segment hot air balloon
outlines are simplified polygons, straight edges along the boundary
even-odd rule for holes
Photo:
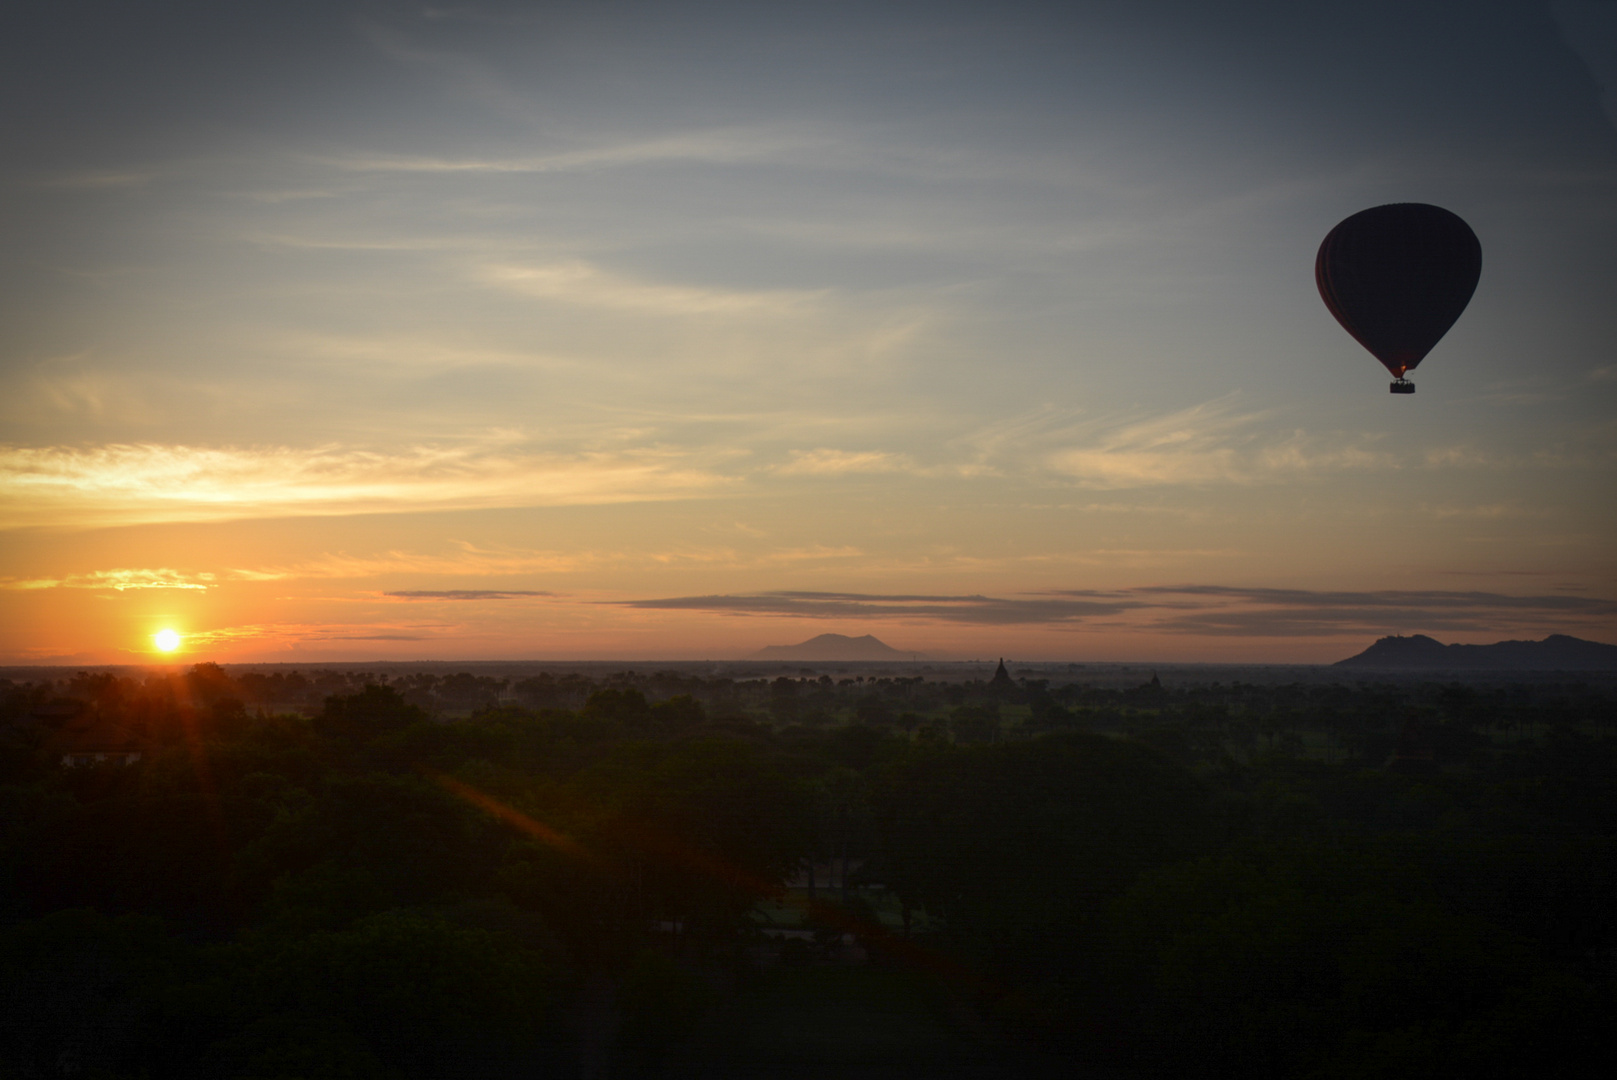
[[[1343,220],[1324,238],[1316,259],[1315,280],[1325,304],[1341,325],[1394,375],[1391,393],[1412,394],[1416,387],[1403,376],[1416,367],[1462,314],[1474,291],[1481,273],[1481,244],[1466,222],[1446,209],[1422,203],[1397,203],[1366,209]]]

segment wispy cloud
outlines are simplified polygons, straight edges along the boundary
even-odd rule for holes
[[[851,620],[894,620],[977,625],[1075,625],[1091,622],[1168,633],[1248,637],[1376,635],[1401,632],[1511,633],[1529,631],[1553,632],[1588,626],[1609,626],[1617,616],[1617,601],[1566,595],[1512,596],[1498,593],[1433,590],[1340,592],[1199,585],[1174,585],[1112,590],[1059,590],[999,597],[976,595],[905,595],[786,591],[619,601],[633,608],[710,612],[729,615]]]
[[[510,578],[523,576],[571,574],[613,566],[632,565],[773,568],[844,561],[865,556],[859,547],[817,545],[769,548],[748,553],[729,547],[697,547],[651,552],[598,549],[573,552],[476,545],[459,540],[450,552],[416,552],[397,550],[358,555],[336,552],[291,564],[223,567],[213,571],[182,571],[166,568],[117,568],[55,576],[0,578],[0,590],[25,591],[65,588],[90,590],[175,589],[203,591],[235,584],[308,581],[369,582],[379,578],[422,577]],[[467,601],[559,598],[564,595],[550,590],[515,588],[477,588],[469,589],[400,589],[383,591],[381,596],[406,601]]]
[[[176,589],[204,591],[217,583],[218,575],[207,572],[188,574],[166,568],[156,569],[114,569],[67,575],[59,578],[18,579],[14,578],[0,579],[0,589],[31,590],[58,588],[127,590],[134,589]]]
[[[846,619],[899,619],[993,625],[1072,622],[1093,617],[1114,615],[1145,604],[1121,598],[1079,599],[1066,597],[998,598],[976,595],[924,595],[783,591],[751,594],[622,601],[623,606],[644,609],[706,611],[735,615],[756,615]]]
[[[671,499],[711,493],[732,483],[689,452],[653,447],[562,453],[535,452],[499,439],[374,451],[327,446],[306,449],[291,447],[208,448],[150,444],[124,444],[93,447],[0,447],[0,507],[11,526],[177,520],[219,520],[270,515],[308,515],[507,506],[565,505]]]
[[[1179,486],[1248,485],[1293,480],[1310,475],[1397,469],[1404,465],[1398,456],[1381,447],[1376,434],[1318,433],[1282,423],[1272,411],[1241,411],[1235,394],[1160,414],[1134,413],[1088,416],[1075,409],[1043,406],[962,435],[952,444],[971,456],[969,471],[987,475],[1039,475],[1066,480],[1086,489],[1107,491]],[[1456,455],[1432,460],[1433,465],[1473,463]]]
[[[552,592],[537,590],[403,590],[384,592],[384,596],[409,600],[470,601],[520,599],[539,597],[553,597],[558,595]]]
[[[1400,590],[1340,592],[1196,585],[1133,589],[1135,595],[1201,602],[1197,609],[1170,616],[1157,623],[1160,629],[1189,634],[1224,636],[1325,636],[1408,632],[1511,633],[1554,632],[1585,626],[1609,626],[1617,614],[1617,600],[1563,595],[1514,596],[1480,591]]]
[[[160,414],[147,399],[147,393],[130,378],[102,371],[86,370],[63,372],[46,368],[19,388],[5,410],[12,418],[37,417],[42,413],[57,413],[98,424],[115,423],[151,423],[159,419]],[[56,362],[82,363],[87,356],[82,355],[60,359]]]
[[[1050,450],[1044,458],[1047,469],[1094,489],[1119,489],[1167,485],[1245,484],[1320,471],[1392,469],[1400,465],[1395,455],[1375,447],[1372,439],[1318,438],[1298,429],[1277,429],[1272,416],[1261,412],[1237,413],[1231,397],[1156,416],[1073,424],[1055,437],[1075,439],[1076,444]]]
[[[1422,456],[1423,463],[1430,467],[1478,467],[1497,466],[1505,463],[1500,456],[1471,445],[1453,445],[1431,448],[1425,451]]]
[[[566,573],[610,563],[622,556],[602,550],[566,552],[492,545],[478,545],[455,540],[453,552],[416,552],[399,550],[357,555],[341,552],[327,553],[318,557],[289,564],[232,568],[227,576],[244,581],[361,580],[403,575],[490,577],[547,573]]]
[[[52,177],[43,182],[43,186],[58,188],[87,190],[137,187],[145,185],[161,175],[156,169],[109,169],[105,170],[90,170],[67,173]]]
[[[1497,520],[1546,517],[1548,511],[1503,503],[1495,503],[1475,505],[1444,504],[1422,506],[1422,511],[1439,520],[1455,519]]]
[[[806,450],[794,449],[788,451],[788,461],[763,469],[776,476],[827,478],[845,476],[905,474],[913,477],[939,479],[1003,476],[1005,471],[979,461],[960,458],[924,463],[907,453],[880,449],[852,450],[820,447]]]
[[[346,370],[385,376],[407,371],[412,373],[456,371],[471,368],[542,368],[575,372],[582,364],[578,359],[533,350],[474,347],[461,342],[447,341],[425,333],[358,335],[317,334],[299,331],[284,335],[272,344],[285,355],[300,357],[313,364],[342,364]]]
[[[666,316],[733,316],[751,314],[781,315],[804,312],[825,293],[805,290],[778,290],[756,291],[706,288],[643,281],[615,274],[580,259],[548,264],[493,263],[480,269],[476,275],[491,285],[528,296],[563,303]]]
[[[315,581],[368,581],[380,578],[418,576],[479,578],[571,574],[613,566],[687,566],[766,569],[864,558],[867,553],[855,546],[806,545],[742,551],[732,547],[688,547],[655,551],[594,549],[574,552],[479,545],[453,540],[453,552],[390,551],[356,555],[337,551],[292,564],[222,567],[212,571],[182,571],[166,568],[115,568],[56,576],[0,578],[0,590],[25,591],[63,588],[92,590],[177,589],[203,591],[236,583]],[[382,596],[408,601],[445,601],[556,598],[565,595],[549,590],[510,588],[478,589],[413,589],[384,591]]]
[[[688,547],[649,551],[594,548],[574,552],[475,545],[460,541],[452,552],[416,552],[396,550],[372,554],[328,553],[317,558],[279,566],[237,567],[220,573],[221,579],[245,581],[362,580],[408,575],[456,576],[480,578],[570,574],[621,566],[690,566],[740,568],[766,568],[861,558],[865,553],[858,547],[818,545],[768,548],[747,553],[730,546]],[[403,597],[479,598],[494,594],[511,597],[560,595],[543,590],[494,589],[488,590],[397,591],[386,594]]]
[[[884,451],[848,451],[822,448],[811,450],[793,450],[789,461],[775,470],[779,475],[807,475],[820,476],[868,473],[888,473],[914,470],[914,463],[908,456]]]
[[[462,157],[376,153],[347,155],[323,159],[324,163],[346,172],[446,175],[559,173],[672,162],[691,162],[726,165],[765,161],[802,160],[846,141],[824,126],[807,125],[736,126],[691,130],[650,137],[621,139],[541,153],[521,155]]]
[[[184,636],[185,648],[190,651],[243,646],[280,651],[292,651],[329,642],[412,642],[437,640],[451,634],[458,628],[450,623],[413,622],[405,623],[313,624],[288,622],[243,624],[188,630]]]

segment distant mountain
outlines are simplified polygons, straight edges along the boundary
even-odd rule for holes
[[[748,659],[759,660],[806,662],[910,660],[923,658],[921,654],[897,651],[869,634],[855,638],[828,632],[796,645],[780,645],[764,647]]]
[[[1617,670],[1617,645],[1603,644],[1558,634],[1539,641],[1505,641],[1490,645],[1443,644],[1425,635],[1383,637],[1357,656],[1340,661],[1335,665],[1371,669],[1460,669],[1549,671],[1566,670]]]

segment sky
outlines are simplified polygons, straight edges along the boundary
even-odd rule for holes
[[[720,659],[835,631],[942,658],[1329,663],[1391,633],[1479,643],[1560,633],[1617,642],[1617,6],[1608,0],[1032,3],[23,2],[0,8],[0,299],[0,663],[295,662],[395,659]],[[1464,217],[1482,241],[1483,273],[1470,308],[1415,373],[1416,395],[1389,396],[1386,372],[1332,320],[1312,279],[1319,241],[1343,217],[1386,202],[1434,202]],[[178,654],[156,652],[160,629],[183,636]]]

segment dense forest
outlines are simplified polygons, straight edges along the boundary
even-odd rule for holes
[[[1591,1075],[1611,1049],[1617,969],[1617,702],[1610,686],[1551,681],[1380,684],[1362,674],[1338,683],[1104,687],[1001,675],[991,682],[817,675],[743,680],[671,672],[534,676],[232,672],[203,663],[183,673],[92,673],[0,685],[0,1077],[410,1078],[536,1076],[906,1075],[921,1067],[984,1076],[1364,1077]]]

